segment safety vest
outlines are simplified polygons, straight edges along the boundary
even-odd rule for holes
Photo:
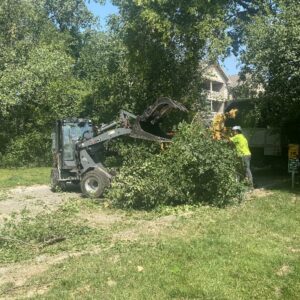
[[[229,139],[235,144],[237,152],[239,156],[247,156],[251,155],[250,148],[249,150],[248,142],[244,135],[242,134],[238,134],[234,136]]]

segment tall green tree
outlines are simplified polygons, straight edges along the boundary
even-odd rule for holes
[[[226,22],[228,25],[228,35],[231,40],[231,49],[236,56],[245,45],[246,28],[253,25],[253,18],[258,15],[265,16],[271,14],[275,14],[278,8],[276,1],[264,0],[230,0],[227,5]]]
[[[244,63],[244,73],[250,73],[252,77],[252,81],[264,88],[263,97],[261,102],[263,115],[270,124],[283,125],[289,122],[300,122],[300,17],[300,8],[299,1],[293,0],[277,0],[272,2],[273,6],[277,9],[269,10],[264,14],[259,14],[253,18],[251,22],[245,29],[245,49],[242,53],[242,59]],[[267,6],[269,1],[265,1]]]
[[[50,152],[49,141],[50,133],[53,121],[64,116],[79,115],[81,104],[89,90],[87,83],[76,75],[76,67],[80,51],[85,41],[88,30],[94,23],[94,18],[85,5],[85,1],[73,0],[60,1],[52,0],[5,0],[0,3],[0,114],[2,129],[0,133],[1,151],[4,156],[3,162],[34,162],[37,157],[41,157]],[[38,155],[29,155],[34,152]],[[40,153],[35,151],[40,149]]]
[[[134,75],[129,70],[127,56],[127,50],[122,41],[116,36],[111,34],[100,32],[94,32],[87,39],[80,54],[77,67],[77,71],[81,78],[85,80],[89,85],[90,93],[82,107],[82,114],[90,117],[99,122],[110,122],[116,115],[121,108],[133,110],[138,97],[138,93],[139,85],[131,85],[134,80]]]
[[[209,53],[214,59],[222,52],[229,41],[226,37],[224,17],[226,12],[225,8],[229,1],[210,1],[206,2],[190,0],[186,1],[157,0],[153,1],[145,0],[114,0],[113,3],[119,7],[120,16],[111,20],[112,29],[117,32],[128,50],[129,69],[136,75],[138,81],[132,83],[141,85],[140,95],[136,103],[136,109],[140,110],[159,96],[164,95],[177,99],[194,98],[195,84],[198,77],[199,60],[206,58]]]

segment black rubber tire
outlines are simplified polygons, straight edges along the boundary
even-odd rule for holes
[[[56,192],[59,190],[65,190],[66,188],[66,183],[64,182],[59,181],[59,176],[58,169],[54,168],[51,170],[50,183],[51,191]]]
[[[110,182],[109,178],[103,173],[100,171],[96,170],[92,170],[92,171],[87,172],[83,177],[80,183],[81,189],[82,192],[84,196],[91,198],[96,198],[100,197],[103,193],[105,189],[105,188],[109,186]]]

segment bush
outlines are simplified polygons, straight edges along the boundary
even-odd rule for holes
[[[32,132],[22,136],[18,137],[9,144],[4,154],[0,158],[0,167],[12,167],[35,166],[46,166],[51,164],[51,141],[48,135],[42,133],[36,132]]]
[[[200,125],[190,125],[185,123],[180,125],[172,144],[164,151],[158,154],[149,155],[143,147],[145,154],[145,159],[140,150],[132,151],[132,153],[139,153],[139,157],[133,164],[133,157],[128,158],[129,163],[125,163],[112,183],[112,187],[108,192],[107,196],[111,199],[116,206],[126,208],[151,209],[158,205],[173,205],[205,203],[221,207],[235,200],[240,200],[244,190],[244,185],[237,179],[241,173],[242,167],[240,159],[236,156],[236,152],[229,143],[212,139],[211,133]]]

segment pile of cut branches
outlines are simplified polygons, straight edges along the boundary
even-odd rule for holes
[[[199,124],[193,124],[181,123],[172,142],[165,150],[158,153],[148,154],[146,148],[137,146],[136,150],[131,152],[133,157],[129,156],[120,171],[112,183],[112,188],[108,191],[107,196],[116,206],[124,208],[147,209],[151,209],[160,205],[169,205],[192,204],[204,203],[220,207],[224,206],[233,201],[240,201],[244,190],[244,184],[239,180],[242,168],[240,159],[236,155],[235,151],[231,144],[225,141],[214,140],[210,132]],[[139,153],[138,157],[135,153]]]

